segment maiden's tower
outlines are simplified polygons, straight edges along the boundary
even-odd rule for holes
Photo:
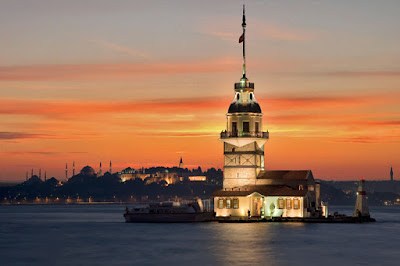
[[[234,98],[228,109],[226,116],[227,120],[226,130],[222,131],[220,137],[224,150],[224,170],[223,189],[214,192],[214,209],[217,217],[308,217],[325,215],[326,210],[321,204],[320,198],[319,183],[314,180],[311,170],[265,170],[264,157],[264,149],[269,139],[269,131],[263,131],[262,114],[261,108],[255,97],[255,88],[254,83],[250,83],[246,71],[245,37],[246,27],[245,11],[243,6],[242,28],[243,32],[238,41],[242,44],[243,62],[242,76],[239,82],[234,84]]]

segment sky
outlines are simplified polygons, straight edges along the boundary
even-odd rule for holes
[[[241,78],[241,45],[237,42],[241,32],[242,1],[148,1],[98,0],[76,1],[39,0],[31,1],[0,0],[0,181],[21,181],[33,169],[62,180],[65,176],[65,164],[68,163],[70,174],[73,160],[77,170],[88,164],[98,170],[100,161],[104,167],[112,160],[114,172],[128,167],[177,166],[181,156],[187,168],[223,168],[223,144],[218,140],[220,132],[226,128],[226,112],[234,96],[233,85]],[[372,180],[389,179],[390,166],[394,168],[394,179],[400,179],[400,38],[398,31],[400,24],[400,2],[396,0],[377,1],[295,1],[245,1],[247,22],[246,37],[247,76],[255,85],[255,94],[263,112],[263,130],[271,133],[265,148],[266,169],[312,169],[315,178],[329,180],[355,180],[361,177]]]

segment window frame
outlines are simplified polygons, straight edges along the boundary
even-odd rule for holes
[[[278,208],[279,209],[284,209],[285,208],[284,204],[285,206],[284,202],[285,204],[284,198],[278,198],[277,202]]]
[[[218,201],[218,209],[223,209],[224,207],[224,199],[223,198],[219,198]]]
[[[292,199],[288,198],[286,198],[286,202],[285,206],[286,204],[286,209],[288,210],[292,209]]]
[[[293,200],[293,209],[296,210],[300,209],[300,200],[296,198]],[[297,203],[297,207],[295,203],[295,201]]]
[[[243,121],[242,124],[242,132],[247,133],[251,132],[250,131],[250,122],[248,121]],[[247,126],[247,132],[245,129],[245,123]]]
[[[233,200],[233,204],[231,205],[233,205],[233,209],[239,209],[239,199],[238,198],[234,198]]]
[[[227,198],[226,201],[226,206],[225,204],[226,208],[227,209],[232,209],[232,200],[229,198]]]

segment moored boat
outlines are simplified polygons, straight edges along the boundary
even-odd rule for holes
[[[163,202],[155,204],[149,204],[148,206],[140,208],[132,208],[130,211],[127,207],[124,217],[126,222],[161,223],[168,223],[191,222],[204,222],[213,220],[214,216],[214,212],[204,211],[203,205],[200,199],[186,203],[179,202],[173,201]]]

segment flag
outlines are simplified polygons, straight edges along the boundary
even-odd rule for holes
[[[244,40],[244,33],[240,36],[239,41],[239,43],[242,43]]]

